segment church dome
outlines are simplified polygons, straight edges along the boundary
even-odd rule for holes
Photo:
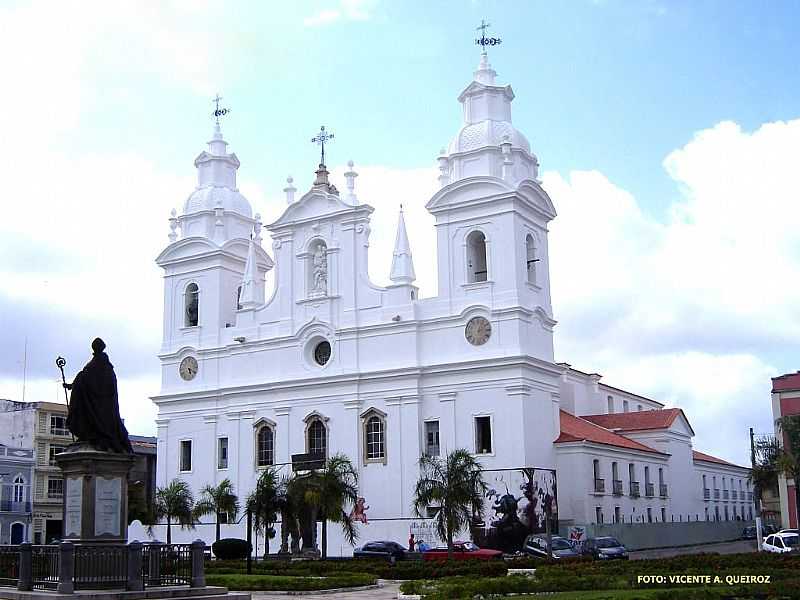
[[[252,209],[248,200],[237,190],[231,189],[227,187],[208,185],[195,190],[186,200],[183,207],[183,215],[204,211],[214,210],[221,207],[224,211],[233,212],[248,218],[252,218]]]
[[[489,146],[498,146],[507,139],[511,142],[513,148],[521,148],[530,154],[530,145],[526,137],[509,122],[505,121],[485,120],[475,123],[465,124],[450,143],[448,149],[449,155],[473,150]]]

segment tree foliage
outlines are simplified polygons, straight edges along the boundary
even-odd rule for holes
[[[456,449],[448,454],[445,459],[424,455],[419,458],[420,476],[415,486],[413,503],[415,512],[419,517],[427,517],[428,507],[437,507],[435,521],[439,536],[447,542],[448,550],[448,558],[452,560],[453,544],[453,535],[468,525],[473,517],[482,518],[483,500],[487,490],[487,486],[482,477],[480,464],[466,449]]]
[[[227,522],[231,522],[235,520],[239,512],[239,505],[238,498],[234,492],[234,487],[231,481],[227,477],[216,486],[213,486],[209,484],[202,488],[201,492],[201,496],[194,508],[194,517],[198,518],[204,515],[211,514],[215,515],[216,519],[216,541],[220,541],[220,522],[223,515],[227,518]]]
[[[165,487],[156,490],[153,512],[156,520],[166,519],[167,529],[167,543],[171,544],[171,528],[172,522],[177,522],[181,528],[194,528],[194,499],[189,485],[179,478],[175,478]]]
[[[264,556],[269,555],[269,539],[275,536],[274,524],[278,521],[278,514],[285,500],[286,488],[286,479],[279,478],[279,470],[275,467],[270,467],[261,472],[255,488],[248,496],[245,503],[246,509],[252,516],[252,525],[256,532],[262,534],[266,539]]]

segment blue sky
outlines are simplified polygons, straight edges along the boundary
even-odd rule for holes
[[[168,213],[193,190],[193,161],[211,134],[212,98],[218,91],[231,111],[222,128],[241,161],[240,187],[267,222],[280,214],[286,175],[292,174],[301,192],[310,185],[318,154],[310,139],[323,123],[336,133],[328,160],[336,175],[348,159],[355,160],[361,199],[376,207],[370,272],[385,281],[398,203],[406,204],[412,248],[419,257],[434,251],[429,217],[422,208],[435,187],[434,158],[460,127],[459,95],[478,61],[475,27],[486,18],[503,43],[489,52],[500,82],[514,86],[514,125],[526,134],[541,162],[544,182],[559,212],[550,235],[557,359],[603,375],[606,382],[685,407],[697,433],[698,449],[746,462],[746,428],[769,429],[769,377],[797,369],[795,341],[800,333],[800,225],[795,176],[800,147],[800,92],[797,74],[797,2],[476,2],[389,2],[378,0],[321,0],[317,2],[14,3],[0,3],[0,53],[7,57],[0,106],[5,143],[0,171],[6,186],[0,230],[0,350],[6,359],[0,371],[0,397],[20,397],[23,341],[29,336],[28,400],[57,398],[51,355],[63,353],[77,369],[88,353],[88,340],[97,332],[115,338],[113,357],[125,389],[122,410],[135,432],[152,433],[154,410],[146,396],[157,392],[161,306],[160,273],[152,261],[166,243]],[[417,270],[422,292],[432,296],[435,270],[418,260]]]

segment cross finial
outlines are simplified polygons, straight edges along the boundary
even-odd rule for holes
[[[484,54],[486,51],[486,46],[492,46],[501,44],[502,40],[500,38],[492,37],[487,37],[486,33],[489,28],[491,24],[482,19],[481,24],[476,30],[481,32],[481,37],[475,40],[475,44],[481,46]]]
[[[211,101],[215,103],[215,109],[213,115],[216,120],[216,124],[219,125],[219,120],[220,116],[224,116],[230,112],[230,109],[226,108],[220,108],[219,103],[222,98],[218,93],[213,100]]]
[[[325,165],[325,143],[333,139],[335,134],[330,133],[325,130],[325,126],[324,125],[320,127],[320,132],[314,137],[311,140],[312,143],[316,143],[321,146],[321,158],[320,165]]]

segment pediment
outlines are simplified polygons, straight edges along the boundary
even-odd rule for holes
[[[182,239],[171,244],[160,253],[156,259],[156,263],[162,266],[167,263],[196,258],[216,252],[244,260],[248,252],[249,241],[242,238],[236,238],[225,242],[221,247],[205,237],[197,236]],[[261,270],[267,270],[272,268],[274,263],[271,257],[261,246],[256,245],[257,263]]]
[[[489,86],[473,80],[461,93],[458,98],[459,102],[463,102],[467,96],[484,91],[501,91],[510,100],[514,99],[515,95],[511,86],[510,85],[500,86]]]
[[[198,236],[181,239],[169,245],[160,253],[156,259],[156,263],[160,265],[165,263],[194,257],[198,255],[218,250],[218,246],[207,238]]]
[[[290,225],[346,214],[350,215],[361,213],[366,216],[372,213],[374,209],[366,203],[354,206],[346,203],[336,194],[331,193],[319,188],[313,188],[297,201],[288,206],[281,217],[266,227],[271,231]]]
[[[514,192],[514,188],[510,186],[502,179],[490,176],[476,176],[460,179],[445,186],[435,193],[426,205],[427,209],[432,212],[475,200],[507,195]]]

